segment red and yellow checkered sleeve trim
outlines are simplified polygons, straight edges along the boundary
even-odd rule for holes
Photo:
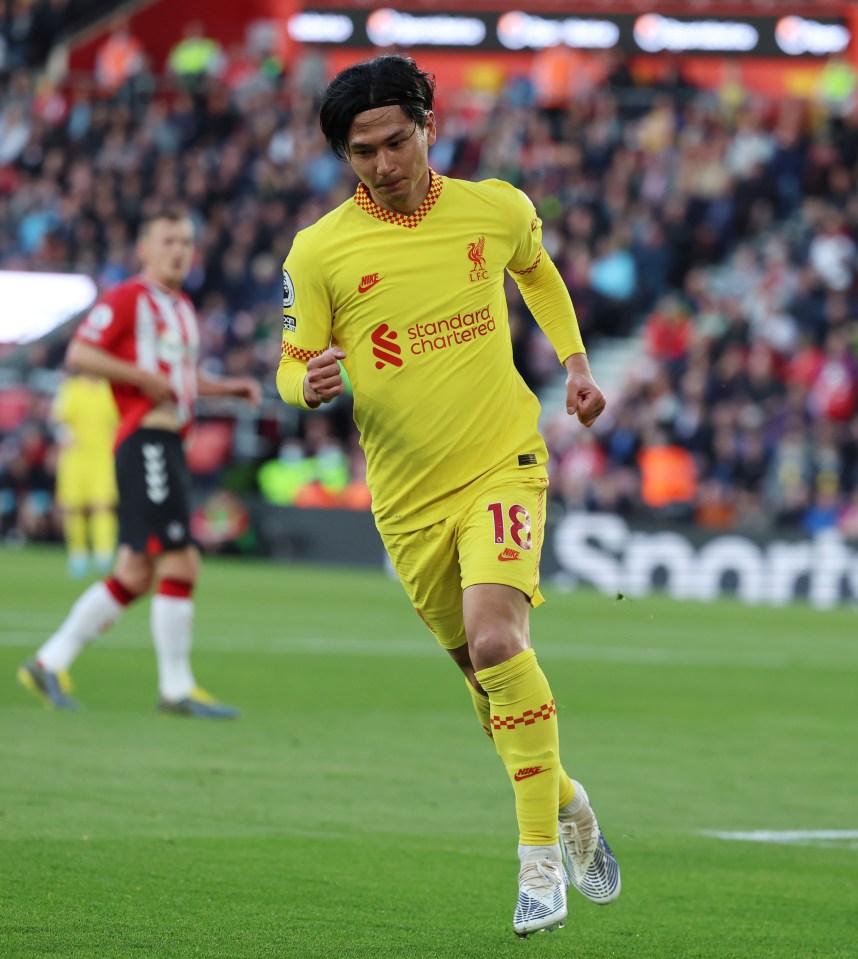
[[[309,350],[297,348],[284,341],[282,345],[282,353],[288,357],[295,360],[306,362],[313,358],[322,354],[325,350]]]
[[[526,275],[532,273],[539,265],[542,259],[543,251],[541,248],[540,251],[536,259],[531,266],[523,270],[511,270],[510,272],[514,273],[517,275]]]
[[[494,730],[506,729],[513,730],[518,726],[529,726],[534,724],[539,720],[547,720],[556,715],[555,701],[551,699],[550,703],[544,704],[537,710],[525,710],[521,716],[509,716],[491,715],[491,725]]]

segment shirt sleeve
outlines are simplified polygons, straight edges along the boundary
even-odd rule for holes
[[[281,357],[276,379],[278,390],[282,398],[287,404],[308,410],[303,390],[307,362],[322,353],[330,345],[333,319],[332,300],[318,258],[313,256],[306,236],[298,233],[283,266],[283,328]]]
[[[110,352],[133,326],[135,317],[135,298],[133,290],[127,287],[119,286],[104,293],[89,311],[75,333],[75,338]]]
[[[542,244],[542,223],[531,200],[522,191],[507,185],[511,193],[510,200],[510,222],[515,244],[512,255],[507,267],[511,274],[526,274],[536,269],[541,261],[543,253]]]
[[[585,352],[576,314],[567,288],[555,265],[542,245],[542,222],[529,198],[519,190],[514,190],[515,199],[512,205],[511,225],[515,232],[516,244],[507,268],[518,286],[527,305],[539,325],[551,343],[561,363],[573,354]]]

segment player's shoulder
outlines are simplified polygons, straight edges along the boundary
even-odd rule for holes
[[[135,302],[140,293],[145,290],[145,284],[141,276],[136,275],[113,285],[102,291],[98,297],[97,304],[105,304],[115,307],[120,307]]]
[[[491,201],[505,200],[509,202],[520,202],[522,198],[527,199],[524,193],[512,184],[502,179],[492,178],[476,181],[472,181],[454,178],[447,178],[447,182],[452,188],[452,192],[462,192],[475,197],[483,197]]]
[[[355,214],[360,212],[351,197],[349,198],[311,224],[303,228],[296,233],[292,246],[292,253],[311,256],[314,260],[318,259],[319,251],[328,242],[343,243],[343,231],[348,231],[354,224]]]
[[[509,182],[494,177],[478,181],[471,181],[452,178],[447,178],[451,188],[450,197],[456,208],[461,208],[461,204],[472,204],[497,211],[503,216],[533,216],[534,206],[526,194]]]

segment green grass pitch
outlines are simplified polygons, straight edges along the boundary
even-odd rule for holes
[[[548,604],[532,615],[534,642],[558,703],[564,765],[585,783],[623,869],[623,896],[612,907],[593,906],[572,891],[566,929],[519,942],[510,931],[517,867],[512,795],[504,770],[476,721],[460,676],[410,609],[398,585],[379,573],[230,560],[207,560],[198,592],[194,667],[201,683],[245,712],[237,723],[213,723],[156,715],[155,665],[148,635],[148,603],[141,603],[75,664],[76,694],[88,707],[79,716],[46,711],[14,683],[15,668],[59,621],[82,585],[67,579],[59,550],[0,553],[0,958],[193,959],[501,959],[512,956],[594,959],[807,959],[858,956],[858,619],[852,610],[746,608],[737,603],[685,604],[661,598],[620,601],[585,591],[565,595],[546,588]],[[791,843],[729,840],[705,832],[801,831],[809,837]],[[853,836],[813,837],[819,830],[853,831]]]

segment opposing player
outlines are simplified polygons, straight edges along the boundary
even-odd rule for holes
[[[512,925],[519,936],[564,923],[568,882],[591,900],[605,904],[620,895],[620,872],[582,786],[569,778],[560,763],[555,701],[529,641],[529,609],[544,602],[538,588],[547,480],[547,449],[537,430],[538,402],[514,369],[503,285],[508,270],[567,371],[567,411],[589,427],[604,409],[605,399],[593,380],[568,292],[541,243],[541,222],[527,196],[498,179],[475,183],[440,176],[428,167],[428,149],[436,139],[432,78],[407,57],[384,56],[346,68],[326,88],[319,113],[322,129],[336,155],[347,160],[360,182],[353,197],[298,235],[284,265],[284,331],[277,385],[285,402],[310,410],[342,393],[341,362],[351,381],[377,525],[398,575],[419,615],[464,673],[480,722],[491,737],[512,781],[519,829],[519,893]]]
[[[158,663],[159,709],[167,713],[208,718],[234,718],[238,711],[217,701],[196,685],[190,661],[193,595],[200,559],[189,538],[189,476],[183,453],[183,439],[191,425],[196,394],[243,397],[257,404],[262,393],[257,382],[246,378],[216,378],[197,370],[198,330],[194,309],[181,289],[192,263],[194,240],[192,221],[180,211],[164,210],[148,217],[142,224],[138,247],[143,272],[107,292],[87,315],[69,346],[66,363],[73,371],[103,377],[111,382],[120,420],[116,443],[116,471],[119,494],[119,549],[112,575],[88,588],[76,602],[61,627],[18,672],[20,682],[50,705],[64,709],[77,708],[69,693],[68,669],[85,645],[116,620],[126,607],[154,587],[150,623]]]
[[[89,570],[91,557],[97,569],[104,573],[111,567],[116,547],[117,528],[116,509],[117,495],[113,454],[114,438],[118,422],[117,409],[108,381],[90,376],[70,376],[62,382],[52,406],[52,419],[56,426],[59,444],[57,467],[56,501],[62,513],[69,573],[76,577],[84,576]]]

